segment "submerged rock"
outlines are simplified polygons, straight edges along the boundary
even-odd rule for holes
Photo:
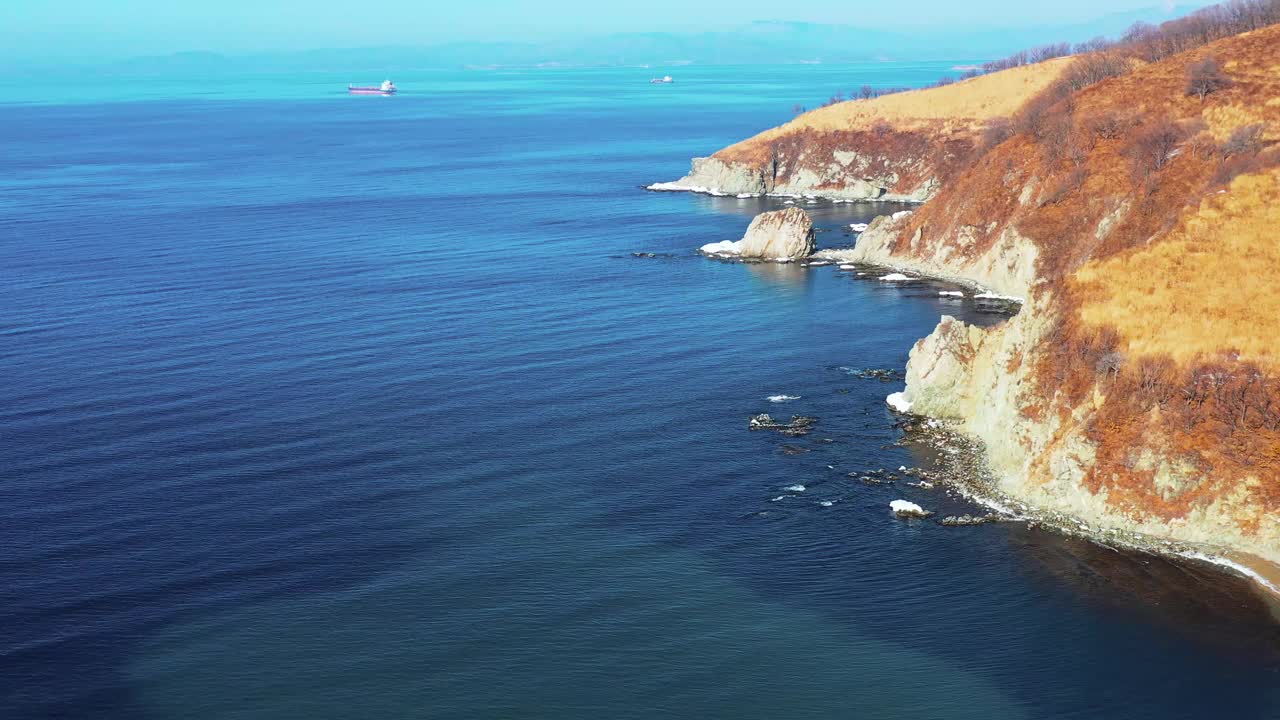
[[[947,516],[938,521],[939,524],[945,526],[968,526],[985,524],[997,521],[998,517],[991,515],[975,516],[973,515],[966,514],[958,516]]]
[[[792,416],[790,421],[786,423],[777,422],[769,413],[762,413],[749,418],[749,430],[776,430],[785,435],[794,437],[804,435],[811,431],[817,421],[816,417],[796,415]]]
[[[740,256],[746,258],[780,259],[805,257],[813,253],[815,248],[815,232],[811,219],[804,210],[796,207],[789,207],[783,210],[761,213],[753,220],[738,246]]]
[[[873,379],[885,382],[899,381],[905,379],[905,374],[903,371],[888,369],[854,369],[841,367],[840,369],[855,377],[863,379]]]

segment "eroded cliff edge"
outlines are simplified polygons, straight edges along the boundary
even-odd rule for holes
[[[1065,65],[1020,67],[1024,74],[1041,67],[1053,79],[1039,95],[1019,95],[1006,120],[990,118],[982,142],[954,161],[944,134],[899,158],[889,149],[883,166],[901,168],[896,178],[870,178],[887,193],[915,194],[926,180],[936,182],[917,212],[876,220],[852,250],[827,253],[834,259],[875,263],[970,282],[1026,300],[1022,312],[998,328],[982,330],[947,317],[911,350],[905,394],[913,412],[954,420],[961,430],[983,441],[998,490],[1038,508],[1071,516],[1081,528],[1115,530],[1169,541],[1246,566],[1280,592],[1280,345],[1280,291],[1273,285],[1280,266],[1280,28],[1274,25],[1149,59],[1132,55],[1070,58]],[[813,150],[791,149],[779,140],[808,134],[783,127],[746,142],[782,163],[828,163],[825,138]],[[774,174],[773,184],[749,161],[755,189],[794,190],[797,176],[813,191],[838,183],[822,175]],[[1188,93],[1190,76],[1210,65],[1221,76],[1210,94]],[[904,94],[924,106],[946,88]],[[719,162],[750,156],[730,147]]]

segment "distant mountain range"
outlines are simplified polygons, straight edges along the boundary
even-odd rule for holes
[[[321,50],[233,56],[207,52],[188,52],[116,62],[98,69],[113,72],[268,72],[310,70],[357,71],[388,71],[409,69],[517,66],[615,66],[625,65],[837,63],[885,60],[913,60],[990,59],[1036,45],[1062,41],[1081,42],[1097,36],[1117,36],[1136,21],[1157,23],[1188,13],[1198,6],[1177,6],[1171,9],[1151,8],[1108,15],[1086,23],[1016,29],[889,31],[841,25],[772,21],[753,22],[734,29],[703,32],[636,32],[539,42],[457,42],[417,47],[400,46]]]

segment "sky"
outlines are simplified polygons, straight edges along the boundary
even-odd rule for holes
[[[596,0],[361,0],[355,3],[338,0],[0,0],[0,62],[28,62],[121,58],[195,50],[229,54],[394,45],[425,45],[460,40],[535,40],[621,31],[676,31],[725,29],[755,20],[804,21],[888,29],[967,27],[1019,27],[1068,24],[1128,10],[1157,6],[1170,0],[1077,0],[1055,3],[989,0],[912,0],[909,4],[844,0],[807,0],[803,3],[780,3],[775,0],[645,0],[641,2],[600,2]]]

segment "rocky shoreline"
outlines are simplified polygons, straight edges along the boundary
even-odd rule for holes
[[[914,442],[937,448],[940,467],[927,475],[934,489],[951,489],[966,499],[988,510],[995,517],[989,521],[1022,522],[1030,529],[1043,529],[1067,536],[1083,539],[1110,550],[1149,554],[1186,562],[1202,563],[1247,578],[1269,593],[1273,601],[1280,601],[1280,585],[1268,569],[1260,570],[1234,558],[1230,549],[1186,543],[1115,528],[1094,527],[1071,515],[1037,507],[1009,495],[1001,490],[987,463],[985,444],[960,430],[959,423],[905,413],[903,444]],[[944,522],[952,518],[945,518],[938,523],[951,526],[981,524],[977,522],[962,522],[962,515],[958,522]]]
[[[1082,538],[1108,549],[1144,553],[1210,565],[1253,581],[1272,602],[1280,602],[1280,566],[1255,556],[1244,556],[1227,546],[1183,541],[1115,527],[1095,526],[1072,514],[1042,507],[1018,498],[1001,489],[996,474],[991,468],[988,448],[981,439],[965,431],[962,420],[948,420],[912,412],[912,405],[900,392],[890,394],[885,401],[891,408],[910,419],[903,427],[912,439],[925,442],[941,450],[939,457],[953,459],[937,479],[970,500],[994,512],[1004,520],[1026,522],[1030,528],[1042,528],[1067,536]],[[866,262],[865,253],[854,256],[850,250],[824,250],[813,256],[840,262],[852,261],[872,267],[913,272],[923,277],[978,289],[985,287],[971,278],[948,274],[930,274],[928,269],[916,264],[883,264]],[[1021,310],[1022,299],[1010,297],[1012,307]]]

